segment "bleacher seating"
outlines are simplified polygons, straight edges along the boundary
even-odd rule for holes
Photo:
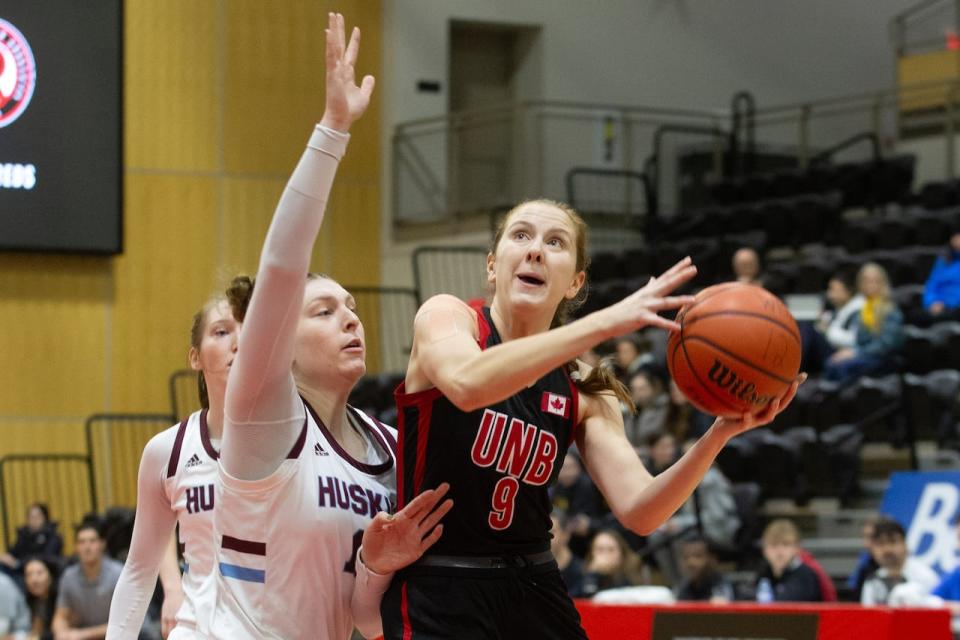
[[[700,288],[731,279],[731,255],[744,245],[756,249],[764,263],[764,286],[779,294],[821,294],[831,276],[838,271],[854,273],[868,260],[881,264],[890,275],[893,297],[907,318],[902,372],[880,377],[865,377],[844,388],[814,377],[801,388],[792,406],[762,433],[749,433],[732,440],[716,459],[719,467],[734,484],[756,481],[762,489],[757,499],[793,498],[802,503],[812,496],[833,496],[848,505],[858,493],[859,453],[864,444],[885,443],[899,448],[918,438],[932,438],[942,446],[959,446],[957,397],[960,392],[960,323],[941,322],[925,328],[908,324],[922,306],[923,284],[952,230],[960,223],[960,181],[931,184],[910,195],[915,159],[904,156],[875,161],[837,165],[817,164],[804,171],[788,170],[717,183],[712,190],[715,203],[653,224],[647,244],[616,253],[601,254],[590,273],[591,293],[581,313],[588,313],[619,300],[685,255],[691,255],[699,269],[695,287]]]
[[[721,205],[749,202],[836,190],[841,192],[843,205],[847,207],[872,206],[883,202],[898,201],[908,196],[913,181],[915,160],[914,156],[902,155],[861,162],[831,165],[822,163],[812,165],[806,170],[788,169],[766,174],[754,175],[717,182],[711,189],[712,198]],[[960,193],[940,194],[940,201],[956,204],[960,203]]]

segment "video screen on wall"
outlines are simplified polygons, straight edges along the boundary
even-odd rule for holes
[[[0,0],[0,250],[100,253],[113,254],[122,251],[122,0]]]

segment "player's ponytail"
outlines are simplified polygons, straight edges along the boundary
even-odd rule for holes
[[[246,275],[238,275],[232,279],[226,290],[226,298],[231,308],[232,313],[236,321],[241,323],[244,321],[247,310],[252,297],[256,280]],[[310,272],[306,275],[308,281],[319,278],[332,279],[327,274],[323,273]]]
[[[636,414],[636,408],[627,388],[616,376],[612,366],[612,359],[607,358],[598,363],[585,378],[580,379],[578,361],[570,361],[566,366],[577,389],[587,395],[605,395],[614,394],[632,414]]]
[[[253,292],[255,280],[246,275],[238,275],[232,279],[226,290],[226,297],[235,320],[242,323],[244,320]]]

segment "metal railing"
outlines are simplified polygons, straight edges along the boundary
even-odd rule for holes
[[[651,177],[650,193],[659,215],[670,216],[683,209],[678,169],[693,156],[700,157],[702,178],[706,182],[761,168],[763,156],[790,160],[798,168],[806,168],[811,158],[856,134],[871,133],[882,154],[916,150],[904,141],[923,136],[943,137],[944,143],[919,153],[918,176],[921,180],[954,178],[958,169],[956,133],[960,115],[960,81],[937,81],[812,101],[756,108],[741,97],[729,109],[696,111],[549,101],[528,101],[509,106],[451,114],[398,124],[393,137],[392,209],[395,226],[464,219],[476,213],[503,210],[524,199],[533,197],[566,198],[565,177],[573,167],[643,173]],[[863,145],[852,145],[837,152],[833,159],[839,162],[869,160],[876,152]],[[469,142],[480,139],[500,152],[477,159],[469,156]]]
[[[922,0],[894,16],[890,21],[890,30],[897,56],[917,55],[934,50],[943,49],[947,34],[952,33],[955,37],[960,31],[960,0]]]
[[[393,137],[393,177],[392,206],[396,226],[461,218],[498,209],[503,210],[523,199],[545,197],[563,200],[566,194],[565,176],[571,168],[582,166],[640,172],[653,152],[653,135],[665,124],[719,127],[729,118],[724,111],[673,110],[647,107],[552,101],[526,101],[511,105],[455,113],[398,124]]]
[[[103,413],[89,416],[84,426],[90,465],[89,477],[95,507],[99,512],[113,506],[132,506],[136,505],[138,469],[142,452],[150,438],[173,424],[175,418],[168,414],[123,414]]]
[[[447,293],[464,300],[475,298],[486,298],[488,291],[485,277],[488,248],[476,246],[428,246],[415,249],[412,255],[413,272],[418,304],[421,304],[432,296],[441,293]]]
[[[650,212],[648,207],[651,197],[648,177],[643,173],[613,169],[601,169],[586,167],[574,167],[567,172],[565,180],[566,186],[566,201],[577,210],[617,216],[628,225],[642,225]]]
[[[201,408],[198,389],[198,372],[190,369],[183,369],[172,372],[168,382],[171,406],[171,414],[174,420],[181,419],[193,413]]]
[[[29,504],[36,502],[46,503],[51,511],[52,519],[68,526],[79,521],[95,508],[92,480],[91,462],[87,456],[76,454],[14,454],[0,458],[0,515],[2,522],[4,548],[9,548],[20,517],[25,513]],[[73,537],[63,530],[66,554],[71,552]]]
[[[418,306],[416,289],[406,288],[374,287],[352,286],[344,286],[353,296],[357,304],[357,312],[364,325],[367,350],[366,366],[368,374],[396,373],[405,372],[412,344],[413,322]]]

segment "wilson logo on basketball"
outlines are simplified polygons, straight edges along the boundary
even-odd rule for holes
[[[708,378],[714,385],[739,401],[747,402],[755,406],[764,406],[776,396],[757,393],[755,383],[747,381],[740,377],[725,364],[716,358],[708,374]]]
[[[28,43],[20,31],[6,20],[0,19],[0,128],[10,125],[20,117],[30,103],[36,84],[37,73],[35,59]]]

